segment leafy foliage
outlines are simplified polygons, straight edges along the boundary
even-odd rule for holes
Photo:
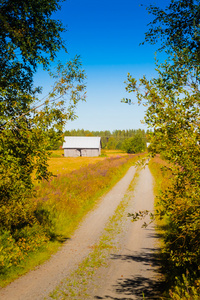
[[[2,176],[0,184],[1,188],[1,205],[0,210],[1,222],[1,226],[8,228],[18,227],[19,224],[31,223],[33,219],[31,216],[34,209],[31,199],[33,195],[33,184],[32,180],[34,172],[37,179],[48,179],[51,174],[48,171],[48,154],[47,150],[49,146],[49,135],[54,127],[55,130],[61,130],[67,120],[75,118],[74,111],[79,100],[84,99],[84,95],[82,99],[79,93],[83,92],[86,85],[82,84],[85,75],[79,68],[80,64],[79,59],[75,58],[74,60],[68,63],[66,67],[59,65],[58,70],[58,79],[49,96],[45,102],[42,110],[38,110],[38,106],[33,108],[29,107],[29,112],[16,117],[15,115],[5,124],[0,136],[0,148],[1,156],[0,165]],[[64,105],[67,100],[65,99],[69,92],[69,104],[66,112]]]
[[[59,62],[53,72],[49,71],[55,82],[48,96],[40,102],[38,93],[42,91],[40,87],[35,88],[33,84],[33,76],[37,69],[37,64],[42,64],[46,71],[54,59],[58,50],[65,47],[60,35],[64,29],[59,21],[53,19],[52,16],[60,7],[58,0],[34,0],[23,1],[6,0],[0,2],[0,34],[1,38],[0,53],[0,172],[0,219],[1,259],[0,270],[3,272],[20,259],[20,253],[25,256],[47,242],[48,238],[41,225],[35,215],[36,203],[33,199],[35,195],[34,186],[34,179],[47,180],[53,175],[48,171],[48,149],[52,132],[61,132],[67,120],[76,118],[75,111],[78,102],[85,99],[85,73],[81,65],[80,59],[77,55],[73,60],[63,63]],[[8,255],[6,263],[4,260],[6,255],[9,251],[13,253]]]
[[[181,299],[181,300],[192,299],[197,299],[200,291],[199,284],[200,281],[196,273],[189,272],[186,269],[186,273],[181,276],[180,267],[177,268],[177,266],[173,258],[173,256],[169,257],[169,248],[165,246],[163,249],[161,257],[162,259],[162,265],[165,275],[166,280],[170,289],[167,293],[168,297],[167,298],[176,300]],[[172,173],[169,169],[169,165],[164,161],[157,155],[149,161],[149,167],[154,177],[155,181],[155,194],[159,196],[161,192],[163,193],[173,187]],[[157,222],[158,226],[162,233],[164,232],[163,238],[165,242],[165,245],[169,242],[169,237],[174,229],[168,221],[169,217],[165,212],[162,205],[163,203],[161,200],[156,203],[156,210],[153,215],[153,218],[158,217]],[[138,218],[143,218],[143,211],[141,214],[137,214]],[[159,200],[160,196],[156,198]]]
[[[178,72],[174,73],[174,69],[166,62],[159,71],[159,77],[149,81],[145,77],[140,80],[140,90],[136,88],[137,97],[139,101],[146,101],[148,107],[145,119],[147,124],[154,128],[152,135],[150,150],[153,155],[158,152],[168,161],[173,164],[170,168],[173,174],[171,188],[165,191],[160,198],[163,208],[160,212],[160,216],[167,215],[170,228],[170,233],[166,238],[166,248],[171,262],[174,267],[179,269],[178,273],[182,274],[188,270],[191,272],[198,271],[200,252],[199,236],[200,226],[199,212],[200,194],[200,153],[199,140],[200,136],[199,125],[199,96],[196,89],[197,85],[193,88],[190,84],[190,91],[186,85],[185,78],[182,81]],[[189,70],[185,70],[191,75],[189,80],[194,80]],[[131,85],[132,80],[130,76],[127,83]],[[144,89],[144,93],[141,92],[141,85]]]
[[[57,51],[64,47],[60,34],[64,29],[60,22],[51,18],[52,14],[56,12],[60,8],[59,1],[55,0],[50,1],[46,0],[27,1],[21,0],[8,0],[0,2],[0,31],[1,41],[0,50],[1,64],[0,68],[1,88],[1,97],[4,91],[3,97],[8,100],[1,103],[2,109],[7,111],[7,116],[11,115],[15,112],[21,113],[29,103],[30,98],[26,96],[23,92],[32,93],[34,92],[33,85],[33,74],[36,70],[38,63],[42,64],[46,69],[55,57]],[[15,100],[19,93],[23,96],[20,102]]]
[[[134,77],[128,74],[126,85],[127,92],[135,92],[139,103],[147,106],[145,120],[149,127],[155,129],[151,134],[151,145],[149,149],[152,155],[159,153],[168,161],[173,176],[170,178],[171,184],[159,197],[162,208],[158,212],[161,217],[166,216],[168,221],[168,226],[171,230],[166,233],[165,246],[168,260],[173,276],[189,273],[193,281],[199,276],[200,242],[199,244],[200,221],[199,215],[200,207],[200,148],[199,144],[200,136],[200,96],[199,85],[200,81],[199,54],[200,45],[199,42],[199,27],[200,21],[199,17],[200,5],[199,1],[172,0],[170,4],[165,10],[150,5],[149,11],[155,15],[155,19],[150,25],[150,29],[146,36],[146,40],[155,43],[159,37],[163,38],[164,44],[168,58],[163,64],[156,62],[157,77],[149,80],[145,76],[139,80],[139,85]],[[123,99],[124,103],[129,103],[131,99]]]
[[[134,137],[129,139],[127,139],[123,142],[122,147],[127,153],[140,153],[144,151],[145,151],[146,147],[146,141],[145,136],[142,135],[141,132],[137,132]]]
[[[181,49],[190,56],[187,61],[191,66],[195,60],[199,62],[200,58],[200,30],[199,32],[200,14],[199,10],[200,0],[172,0],[169,5],[168,4],[164,10],[154,5],[150,5],[148,8],[149,13],[155,16],[154,20],[149,25],[150,29],[146,34],[145,41],[154,44],[161,40],[162,44],[161,49],[166,49],[173,50]]]

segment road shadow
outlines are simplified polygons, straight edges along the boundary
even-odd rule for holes
[[[160,266],[160,254],[158,253],[152,253],[152,252],[156,250],[149,248],[144,248],[143,250],[146,252],[137,253],[134,255],[125,255],[111,254],[111,259],[114,260],[122,260],[128,262],[140,262],[144,264],[144,265],[153,266]],[[151,251],[151,253],[146,253],[148,252],[146,251]]]
[[[140,262],[146,266],[146,270],[151,269],[156,266],[156,274],[153,279],[146,278],[145,276],[136,275],[128,278],[119,278],[116,282],[116,284],[112,286],[113,293],[118,296],[105,295],[103,296],[95,296],[94,299],[101,299],[124,300],[143,300],[141,299],[150,300],[158,300],[162,295],[165,289],[165,282],[163,276],[155,276],[161,272],[160,263],[160,255],[157,249],[145,248],[141,253],[137,253],[134,255],[121,255],[113,254],[110,259],[117,260],[122,260],[128,262]]]
[[[143,300],[141,299],[150,300],[157,300],[161,298],[164,283],[159,281],[149,279],[142,276],[134,276],[136,277],[119,279],[114,287],[115,289],[115,294],[119,295],[117,296],[104,295],[103,297],[96,296],[93,298],[98,299],[102,299],[123,300]],[[126,295],[126,297],[123,296]]]

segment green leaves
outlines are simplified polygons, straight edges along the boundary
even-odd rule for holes
[[[82,69],[81,62],[78,56],[66,63],[58,63],[56,71],[52,72],[55,83],[47,98],[40,102],[37,96],[42,90],[33,86],[33,76],[37,69],[37,64],[42,64],[44,69],[49,69],[51,62],[55,60],[57,52],[62,48],[66,51],[60,35],[64,29],[61,23],[51,17],[60,7],[58,0],[31,0],[27,1],[21,0],[0,1],[0,34],[1,38],[0,53],[0,170],[0,230],[9,230],[11,235],[28,227],[32,228],[38,224],[35,215],[36,204],[34,200],[35,193],[34,186],[34,180],[49,180],[52,175],[48,170],[48,160],[51,135],[61,134],[63,128],[67,121],[76,117],[75,111],[79,101],[85,100],[85,73]]]
[[[137,153],[144,152],[146,148],[146,138],[145,133],[139,130],[138,130],[132,138],[125,139],[122,144],[122,149],[124,150],[128,153]]]
[[[163,43],[161,50],[165,49],[168,56],[167,61],[156,65],[157,76],[149,80],[145,76],[137,82],[129,73],[127,77],[126,91],[130,92],[134,92],[137,98],[138,104],[143,104],[147,106],[145,121],[148,126],[153,129],[151,136],[150,146],[148,149],[152,155],[158,153],[169,163],[172,173],[169,188],[160,195],[160,203],[163,208],[159,213],[160,217],[167,216],[168,224],[168,230],[165,234],[165,248],[169,264],[174,274],[179,273],[179,275],[189,270],[191,274],[196,271],[198,277],[199,267],[200,244],[199,240],[200,220],[199,216],[200,208],[199,204],[200,200],[200,148],[199,144],[200,136],[200,103],[199,99],[200,91],[200,67],[199,63],[200,51],[199,43],[200,5],[200,1],[194,0],[190,1],[182,0],[173,0],[164,10],[152,5],[148,8],[149,12],[155,16],[146,35],[146,41],[152,43],[156,43],[160,37]]]
[[[200,19],[199,7],[200,3],[199,0],[194,0],[190,1],[184,0],[176,0],[169,3],[164,10],[151,4],[148,8],[149,13],[154,15],[155,19],[149,25],[150,29],[146,34],[145,41],[155,44],[160,40],[162,44],[160,50],[167,49],[174,51],[185,50],[189,55],[189,57],[198,61],[199,61],[200,53],[199,41],[200,37],[199,27]]]

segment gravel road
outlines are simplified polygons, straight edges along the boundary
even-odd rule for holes
[[[13,282],[6,287],[0,290],[0,300],[37,300],[44,299],[50,292],[54,290],[59,283],[65,278],[70,275],[71,272],[78,267],[79,263],[92,251],[92,246],[97,242],[103,231],[106,223],[108,221],[109,217],[113,215],[115,210],[122,199],[135,173],[135,167],[131,167],[124,177],[115,185],[113,189],[104,196],[97,207],[90,213],[87,216],[75,233],[63,246],[60,251],[53,255],[51,259],[44,264]]]
[[[118,246],[117,249],[106,258],[108,264],[97,269],[93,276],[92,283],[89,283],[87,288],[89,293],[86,298],[82,295],[78,298],[65,296],[60,298],[55,295],[55,299],[102,299],[125,300],[145,299],[158,299],[159,292],[162,281],[159,271],[158,262],[156,256],[159,250],[158,245],[158,238],[153,223],[145,229],[142,227],[143,221],[131,222],[129,218],[123,217],[120,225],[122,233],[116,237]],[[79,265],[90,253],[99,240],[103,233],[106,224],[124,197],[136,171],[135,167],[131,167],[124,177],[116,184],[112,190],[103,197],[97,207],[87,215],[85,219],[75,233],[51,259],[41,266],[16,280],[5,288],[0,290],[0,300],[31,300],[50,299],[48,295],[60,284],[62,290],[62,281],[65,282],[65,278],[70,278],[70,274],[79,267]],[[152,187],[152,176],[147,166],[141,170],[133,193],[131,191],[131,196],[125,211],[126,217],[128,212],[143,210],[152,210],[154,199]]]
[[[148,223],[151,219],[147,216],[144,220],[140,220],[136,222],[130,222],[130,218],[128,218],[123,225],[123,234],[121,235],[120,246],[117,252],[111,254],[108,259],[107,266],[99,269],[95,276],[96,277],[93,281],[93,287],[90,287],[89,296],[87,299],[102,299],[125,300],[139,300],[143,299],[147,300],[160,299],[161,293],[164,283],[164,279],[160,272],[159,261],[159,246],[158,235],[155,230],[153,223],[146,228],[142,228],[144,221]],[[152,211],[154,201],[152,176],[147,166],[141,170],[140,175],[127,211],[132,212],[143,210],[147,210]]]

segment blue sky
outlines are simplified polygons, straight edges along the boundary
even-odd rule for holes
[[[155,46],[147,44],[143,46],[138,46],[144,40],[147,24],[152,20],[152,16],[148,14],[145,6],[149,5],[150,3],[159,4],[159,0],[68,0],[62,4],[62,9],[56,14],[56,18],[62,21],[67,30],[63,35],[69,55],[66,59],[71,59],[77,54],[81,56],[82,63],[87,75],[87,101],[79,104],[76,111],[78,119],[72,122],[68,122],[65,130],[78,129],[97,130],[134,129],[147,129],[147,127],[140,122],[144,118],[145,108],[136,104],[131,106],[124,104],[120,102],[123,97],[130,97],[125,91],[125,86],[124,82],[129,71],[135,78],[140,78],[145,74],[149,78],[155,75],[154,54],[159,45]],[[36,82],[43,86],[45,90],[50,89],[49,82],[46,77],[39,73],[36,77]],[[65,59],[61,52],[58,57],[60,60]],[[134,94],[130,96],[134,100]]]

